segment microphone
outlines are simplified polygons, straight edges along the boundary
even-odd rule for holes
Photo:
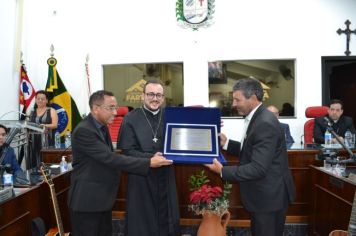
[[[16,113],[21,115],[27,118],[30,117],[30,116],[26,114],[19,111],[13,110],[15,111],[10,111],[5,113],[0,116],[0,120],[5,116],[8,114],[12,113]]]
[[[323,117],[324,120],[329,127],[333,126],[332,125],[329,118],[325,116],[326,117]]]
[[[7,134],[6,139],[4,145],[5,145],[9,146],[11,143],[16,134],[20,132],[22,127],[21,126],[20,124],[16,124],[15,126],[11,128],[10,132]]]

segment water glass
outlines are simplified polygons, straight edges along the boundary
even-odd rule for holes
[[[329,163],[325,160],[324,161],[324,168],[327,170],[331,170],[331,164]]]
[[[346,169],[346,164],[344,163],[338,163],[336,166],[336,167],[340,173],[344,173]]]
[[[350,148],[355,148],[355,134],[352,134],[351,137],[350,144]]]

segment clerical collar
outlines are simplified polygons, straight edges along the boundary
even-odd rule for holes
[[[152,111],[149,109],[144,105],[143,104],[143,108],[148,111],[154,115],[157,115],[159,113],[160,109],[156,110],[157,111]]]

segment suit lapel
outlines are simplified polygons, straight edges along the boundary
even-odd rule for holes
[[[265,109],[264,105],[262,104],[256,111],[251,119],[251,120],[247,129],[244,141],[244,144],[241,151],[243,150],[246,145],[245,145],[248,141],[250,135],[252,131],[251,131],[254,125],[254,123],[256,119],[262,111],[263,110]]]
[[[101,130],[95,125],[95,123],[94,119],[90,113],[88,116],[88,120],[92,127],[97,133],[102,141],[107,144],[108,144],[108,146],[113,150],[113,146],[111,140],[110,136],[109,138],[110,142],[109,144],[107,143],[106,139],[103,134]]]

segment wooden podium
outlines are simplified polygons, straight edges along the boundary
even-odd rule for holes
[[[334,230],[343,230],[347,231],[348,229],[354,196],[356,188],[356,182],[353,182],[347,178],[339,177],[321,167],[310,166],[311,172],[311,187],[312,191],[311,214],[311,228],[310,226],[311,235],[329,235],[330,232]]]

